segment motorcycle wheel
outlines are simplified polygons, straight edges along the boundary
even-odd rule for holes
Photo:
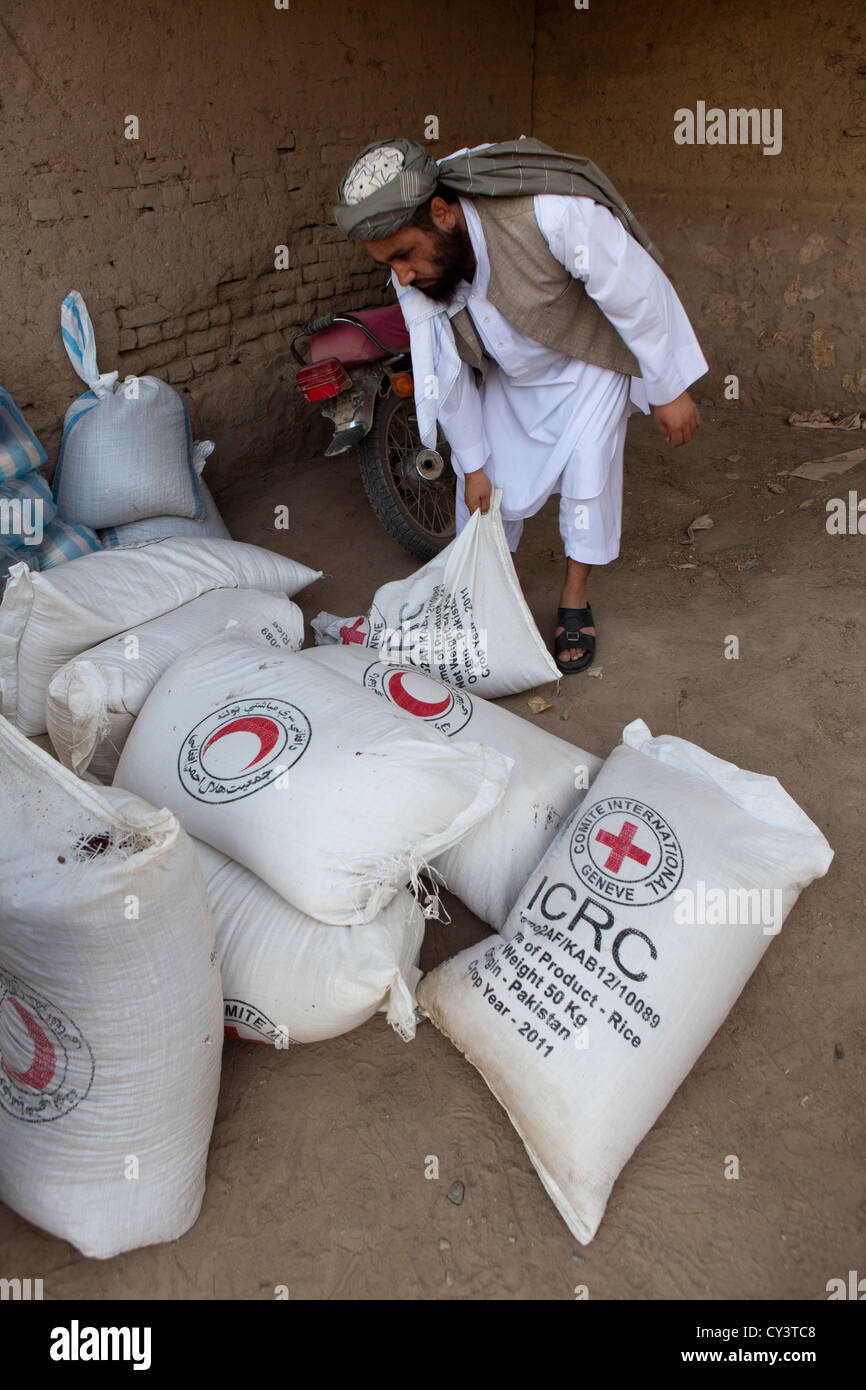
[[[362,480],[368,500],[386,531],[412,554],[425,561],[431,559],[455,537],[456,480],[450,461],[450,449],[439,430],[436,451],[426,449],[421,443],[414,400],[390,393],[377,398],[371,429],[359,446]]]

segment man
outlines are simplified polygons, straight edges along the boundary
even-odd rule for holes
[[[619,553],[622,500],[622,462],[627,420],[634,410],[653,411],[661,432],[675,448],[689,440],[701,422],[688,388],[708,367],[680,302],[659,264],[659,254],[611,183],[592,162],[523,138],[454,154],[438,164],[415,142],[399,139],[377,142],[363,150],[340,183],[335,220],[381,264],[389,265],[410,335],[419,422],[424,443],[435,443],[437,418],[449,443],[458,480],[457,530],[476,509],[487,510],[493,485],[502,487],[502,515],[510,550],[516,550],[525,518],[536,513],[552,494],[560,494],[560,527],[567,563],[552,651],[563,674],[585,670],[593,661],[597,636],[586,592],[591,567],[611,562]]]

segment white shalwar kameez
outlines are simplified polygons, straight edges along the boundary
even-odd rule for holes
[[[568,557],[593,565],[607,563],[618,556],[621,525],[623,453],[628,417],[638,409],[647,415],[650,404],[669,404],[708,368],[678,295],[659,266],[608,209],[589,198],[546,194],[534,197],[537,222],[553,255],[581,281],[639,362],[641,379],[585,363],[548,348],[517,331],[486,298],[491,271],[481,221],[471,199],[459,199],[477,263],[473,283],[460,282],[454,302],[466,304],[490,361],[484,385],[478,389],[469,365],[461,361],[458,378],[439,406],[439,421],[452,450],[452,461],[457,477],[457,531],[469,520],[460,478],[482,467],[493,485],[502,487],[502,514],[510,549],[516,550],[525,518],[536,514],[552,494],[560,494],[560,530]]]

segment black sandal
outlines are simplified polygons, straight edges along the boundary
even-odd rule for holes
[[[595,626],[591,609],[589,606],[581,609],[558,608],[557,624],[565,630],[554,638],[553,656],[558,669],[565,674],[576,673],[589,667],[594,660],[596,644],[596,635],[580,631],[583,626]],[[580,646],[584,650],[584,654],[575,660],[564,662],[560,659],[560,652]]]

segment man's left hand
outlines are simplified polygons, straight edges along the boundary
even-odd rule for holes
[[[670,403],[652,406],[653,413],[660,429],[665,438],[676,447],[688,441],[695,433],[701,422],[700,411],[687,390]]]

